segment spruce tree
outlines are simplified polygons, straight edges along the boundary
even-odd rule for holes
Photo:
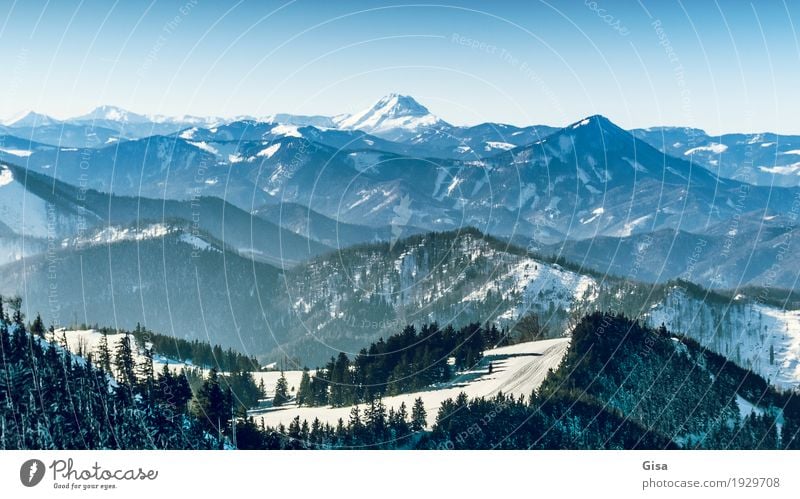
[[[288,390],[288,384],[283,371],[281,371],[281,374],[276,384],[275,394],[273,400],[273,406],[277,407],[282,405],[286,403],[289,399]]]
[[[411,427],[413,431],[420,431],[424,429],[427,425],[426,418],[427,414],[421,397],[415,400],[412,410],[411,419]]]
[[[34,321],[31,326],[31,333],[40,338],[44,340],[46,329],[41,318],[40,314],[37,313],[36,317]]]
[[[111,354],[108,342],[108,335],[107,331],[103,330],[101,339],[100,339],[98,347],[98,351],[99,367],[109,374],[111,371]]]
[[[206,427],[221,436],[227,427],[232,411],[232,401],[229,394],[220,386],[220,379],[216,368],[212,368],[198,391],[194,401],[194,412],[197,417],[205,423]]]
[[[115,355],[115,366],[117,370],[118,380],[132,388],[136,384],[135,365],[131,343],[130,334],[126,332],[117,345]]]
[[[145,345],[142,353],[144,358],[142,363],[138,366],[139,374],[139,380],[144,391],[148,396],[151,395],[154,388],[155,380],[152,345]]]
[[[301,379],[298,389],[297,394],[297,405],[310,405],[313,401],[313,394],[311,388],[311,381],[308,368],[304,368]]]

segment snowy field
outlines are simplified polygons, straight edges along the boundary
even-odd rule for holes
[[[281,374],[280,371],[266,371],[264,372],[255,372],[251,373],[257,386],[263,379],[267,398],[274,398],[276,384]],[[288,384],[290,397],[295,397],[302,375],[302,370],[293,370],[291,371],[283,371]]]
[[[500,392],[528,397],[542,382],[551,368],[557,368],[569,345],[568,338],[536,341],[486,351],[483,360],[474,370],[460,374],[455,380],[442,388],[393,396],[384,398],[383,402],[387,409],[392,408],[398,409],[403,402],[410,413],[415,399],[421,397],[427,413],[427,422],[429,426],[434,423],[440,406],[445,399],[457,397],[462,391],[470,397],[490,397]],[[317,418],[322,422],[335,426],[340,417],[346,422],[353,406],[333,408],[329,407],[308,407],[284,406],[259,414],[255,418],[258,424],[262,419],[267,426],[276,426],[281,423],[287,426],[296,415],[310,422]],[[492,364],[493,372],[489,375],[488,364]]]

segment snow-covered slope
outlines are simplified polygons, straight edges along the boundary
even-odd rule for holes
[[[528,397],[542,382],[551,368],[556,369],[569,345],[569,340],[564,338],[518,344],[486,351],[480,364],[472,370],[460,374],[456,379],[444,386],[424,391],[410,393],[384,398],[383,402],[388,408],[398,409],[403,402],[409,412],[416,398],[422,398],[427,414],[427,421],[429,426],[434,423],[440,405],[448,398],[456,398],[462,391],[470,397],[491,397],[499,392]],[[256,416],[257,422],[263,419],[267,426],[287,425],[297,416],[310,422],[317,418],[323,423],[328,423],[334,426],[340,418],[346,422],[353,407],[303,407],[289,406],[269,410]],[[493,372],[489,373],[490,362]]]
[[[800,387],[800,310],[781,310],[775,307],[744,300],[734,300],[727,304],[713,303],[695,298],[675,287],[664,300],[654,306],[647,315],[648,322],[655,327],[664,324],[672,332],[685,334],[711,350],[724,356],[740,366],[758,373],[778,388],[787,389]]]

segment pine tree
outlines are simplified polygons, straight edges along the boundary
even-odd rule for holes
[[[145,344],[143,352],[144,360],[139,366],[139,380],[143,389],[146,394],[150,395],[154,389],[155,380],[152,345]]]
[[[356,446],[361,444],[364,432],[364,426],[361,417],[360,411],[358,406],[354,406],[351,410],[349,417],[347,428],[350,439],[350,445]]]
[[[136,386],[135,364],[131,344],[130,334],[126,332],[117,345],[115,355],[115,368],[116,366],[119,381],[131,387]]]
[[[31,333],[40,338],[44,340],[45,336],[46,328],[45,328],[42,320],[40,314],[37,313],[36,317],[31,327]]]
[[[297,397],[297,405],[310,405],[313,401],[313,394],[311,390],[311,381],[308,368],[304,368],[301,379],[298,389],[296,399]]]
[[[411,427],[413,431],[417,432],[423,430],[427,425],[426,418],[427,414],[421,397],[415,400],[412,410],[411,417]]]
[[[281,374],[276,384],[275,394],[273,400],[273,406],[277,407],[282,405],[286,403],[289,399],[288,390],[288,384],[283,371],[281,371]]]
[[[232,401],[230,395],[221,387],[217,369],[212,368],[198,391],[193,404],[194,413],[200,420],[205,422],[206,427],[221,436],[227,427],[228,421],[232,414]]]
[[[98,347],[99,367],[109,374],[111,371],[111,355],[108,342],[108,335],[107,331],[103,330],[101,338]]]

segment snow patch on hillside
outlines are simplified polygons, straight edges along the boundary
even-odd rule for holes
[[[25,150],[9,148],[0,148],[0,152],[4,152],[18,157],[28,157],[34,153],[29,150]]]
[[[218,154],[218,150],[212,146],[205,142],[195,142],[189,141],[188,143],[204,151],[208,152],[212,154]]]
[[[557,266],[547,265],[530,258],[522,258],[505,273],[487,282],[479,289],[472,292],[461,301],[465,302],[486,300],[488,291],[509,300],[518,295],[519,299],[516,306],[502,314],[499,319],[511,320],[517,318],[532,308],[535,303],[547,302],[567,310],[572,309],[576,302],[592,301],[597,298],[595,281],[589,277],[564,270]]]
[[[0,170],[0,187],[7,185],[14,181],[13,173],[6,167],[2,166]]]
[[[269,133],[275,135],[289,137],[302,138],[302,135],[299,131],[297,126],[291,125],[279,124],[271,129]]]
[[[781,310],[774,307],[747,301],[733,301],[724,308],[725,314],[720,316],[719,309],[675,289],[668,294],[665,300],[655,305],[648,314],[648,322],[655,327],[663,323],[670,331],[690,336],[704,346],[724,356],[742,367],[756,372],[779,388],[786,389],[800,387],[800,310]]]
[[[729,148],[725,145],[720,143],[716,143],[712,142],[705,146],[703,146],[692,148],[684,152],[684,155],[688,156],[694,154],[698,152],[710,152],[716,154],[721,154]]]
[[[80,244],[109,244],[124,241],[139,241],[160,238],[177,229],[161,223],[156,223],[139,228],[110,226],[106,227],[100,230],[91,237],[87,239],[76,239],[73,243]],[[68,244],[67,240],[64,244]]]
[[[780,166],[773,166],[769,167],[765,166],[760,166],[758,170],[768,173],[783,175],[787,175],[798,174],[800,171],[800,161],[792,164]]]
[[[258,152],[255,156],[261,157],[270,158],[280,149],[281,145],[280,143],[276,143]]]
[[[517,147],[513,144],[505,142],[491,141],[487,141],[485,149],[487,152],[495,149],[504,150],[509,150]]]

